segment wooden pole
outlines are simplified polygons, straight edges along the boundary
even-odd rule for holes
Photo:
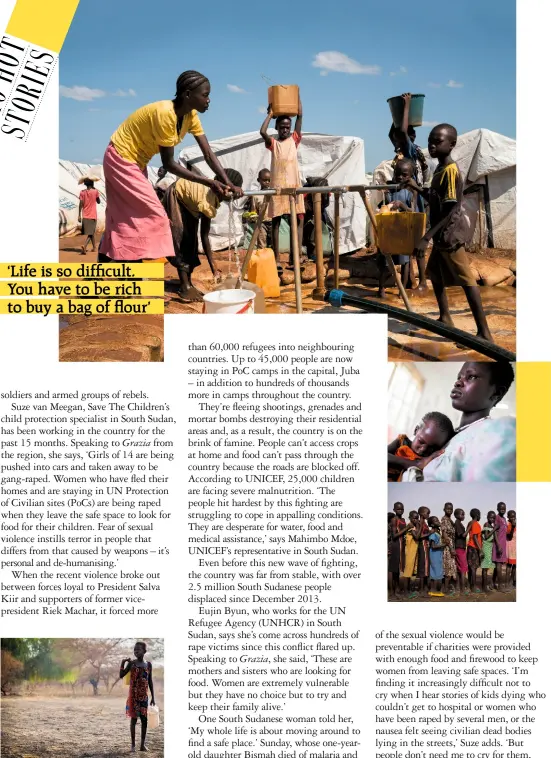
[[[251,238],[245,258],[244,258],[241,270],[241,276],[238,281],[237,288],[241,288],[241,280],[246,278],[250,259],[254,250],[260,233],[260,229],[263,223],[269,201],[268,197],[265,198],[258,214],[257,220]]]
[[[316,271],[316,275],[317,285],[313,293],[313,297],[318,297],[323,295],[325,291],[325,275],[323,249],[322,209],[322,194],[315,194],[313,198],[314,206],[314,219],[315,241]]]
[[[394,265],[391,255],[381,251],[385,258],[388,267],[391,273],[407,310],[412,312],[412,309],[404,287]],[[375,244],[379,249],[378,242],[376,217],[364,191],[360,193],[365,207],[371,222]]]
[[[489,191],[488,176],[486,176],[484,185],[482,185],[483,189],[484,203],[486,218],[487,241],[488,247],[493,249],[495,247],[494,242],[493,219],[492,218],[490,196]]]
[[[479,247],[481,251],[483,247],[483,222],[484,218],[483,203],[483,192],[481,195],[480,189],[478,193],[479,205]]]
[[[334,196],[334,228],[333,251],[334,284],[334,289],[339,289],[339,275],[340,253],[339,249],[340,241],[340,195],[337,191]]]
[[[297,215],[296,206],[296,199],[292,194],[289,198],[290,204],[291,232],[291,243],[295,283],[296,305],[296,313],[302,313],[302,297],[300,263],[300,255],[301,251],[299,247]]]

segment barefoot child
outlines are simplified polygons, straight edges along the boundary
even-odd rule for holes
[[[411,466],[421,467],[423,459],[427,459],[436,452],[442,450],[454,434],[453,425],[449,418],[443,414],[435,411],[427,413],[416,428],[413,440],[409,439],[405,434],[400,435],[388,445],[388,481],[400,481],[404,471]]]
[[[442,586],[443,572],[443,552],[444,546],[442,542],[440,531],[440,522],[437,516],[433,516],[428,521],[431,532],[428,538],[430,550],[429,558],[430,562],[430,576],[431,590],[428,594],[433,597],[443,597],[444,595],[441,590]]]
[[[414,510],[409,512],[409,529],[405,535],[405,563],[403,572],[403,576],[406,581],[406,590],[408,594],[408,600],[417,597],[417,592],[414,591],[413,582],[413,578],[416,574],[417,568],[418,544],[415,536],[419,523],[419,516],[417,511]]]
[[[481,514],[479,509],[471,509],[470,514],[471,520],[468,525],[466,531],[468,535],[467,560],[468,568],[469,584],[471,592],[479,594],[480,592],[476,585],[476,581],[477,571],[480,566],[482,549],[482,540],[481,535],[482,529],[480,523]]]
[[[87,246],[89,242],[92,244],[92,252],[96,251],[95,240],[95,234],[97,223],[97,206],[100,202],[100,198],[98,190],[94,188],[94,182],[90,179],[84,179],[85,189],[80,192],[79,199],[79,213],[78,220],[82,225],[82,234],[86,236],[86,240],[82,248],[81,255],[85,255]]]
[[[495,537],[496,525],[496,513],[490,510],[487,514],[487,519],[482,529],[482,559],[481,563],[482,573],[482,592],[490,592],[494,590],[488,583],[488,571],[491,570],[492,574],[495,569],[495,564],[492,559],[493,545]]]
[[[395,516],[394,512],[390,511],[387,515],[387,565],[389,562],[391,551],[392,535],[391,528],[391,524]],[[389,595],[392,591],[392,574],[390,570],[389,566],[387,566],[388,570],[388,586],[387,588]]]
[[[169,221],[153,186],[147,178],[147,164],[159,152],[163,167],[174,176],[207,186],[221,199],[228,190],[238,197],[242,196],[241,189],[233,186],[210,146],[197,113],[206,113],[210,102],[210,81],[197,71],[185,71],[177,79],[174,100],[162,100],[143,106],[130,115],[112,135],[103,160],[107,200],[105,232],[100,246],[99,263],[107,259],[139,262],[145,259],[167,258],[172,255],[172,239]],[[179,144],[187,133],[193,134],[208,166],[219,179],[210,179],[186,168],[174,159],[174,147]]]
[[[512,510],[507,512],[508,521],[507,530],[507,561],[506,576],[507,586],[512,589],[516,587],[516,528],[517,522],[516,515],[516,511]]]
[[[455,520],[455,548],[457,572],[460,592],[464,592],[466,594],[470,594],[465,585],[465,579],[468,572],[468,567],[466,553],[467,542],[466,537],[466,531],[463,522],[465,518],[465,512],[461,508],[454,511]]]
[[[244,208],[244,220],[251,225],[253,231],[256,224],[257,217],[266,198],[260,195],[256,196],[253,195],[248,198]],[[272,247],[272,221],[267,209],[263,222],[260,228],[257,242],[257,246],[260,250],[267,247]],[[266,190],[270,188],[271,178],[271,171],[265,168],[260,170],[257,177],[257,181],[261,190]]]
[[[414,206],[414,193],[408,189],[401,189],[397,191],[385,193],[385,197],[379,208],[393,211],[412,212],[416,210]],[[402,185],[407,185],[414,175],[415,166],[412,160],[403,158],[395,162],[393,182]],[[411,287],[410,255],[393,255],[392,258],[395,265],[400,265],[401,269],[400,275],[404,287]],[[379,272],[379,290],[378,294],[381,299],[386,298],[384,284],[388,271],[386,259],[380,250],[377,259],[377,264]],[[419,268],[420,274],[419,286],[426,288],[426,281],[424,267],[422,264]]]
[[[400,576],[403,570],[405,562],[405,541],[404,536],[411,527],[403,518],[404,508],[402,502],[395,502],[393,509],[395,517],[390,523],[390,528],[391,536],[389,562],[389,571],[392,575],[392,593],[395,598],[401,593],[400,582]]]
[[[452,503],[447,502],[444,507],[444,515],[441,520],[440,524],[441,528],[442,544],[444,545],[443,558],[444,580],[444,592],[448,592],[453,595],[455,591],[454,585],[449,583],[457,579],[457,570],[455,556],[455,525],[451,518],[454,510]]]
[[[470,268],[465,246],[472,238],[472,231],[462,210],[463,180],[456,164],[451,157],[451,153],[457,142],[457,130],[449,124],[441,124],[433,128],[429,136],[428,145],[430,157],[438,159],[438,166],[434,174],[430,189],[426,190],[410,181],[410,188],[421,193],[430,204],[430,228],[417,247],[416,256],[424,258],[429,241],[433,239],[433,248],[427,267],[427,276],[431,279],[439,308],[441,322],[453,326],[446,291],[446,287],[459,286],[463,288],[477,327],[477,336],[488,341],[492,339],[482,305],[480,292]]]
[[[418,509],[419,519],[417,530],[415,534],[418,544],[417,573],[419,580],[419,589],[422,595],[428,596],[428,585],[430,574],[430,561],[429,557],[430,553],[429,548],[428,538],[431,532],[428,522],[430,515],[430,508],[423,506]]]
[[[505,517],[506,511],[506,503],[500,502],[497,506],[496,526],[495,537],[493,546],[492,559],[496,566],[494,573],[494,586],[496,589],[504,592],[508,591],[506,584],[505,571],[507,564],[507,521]]]
[[[170,222],[174,251],[174,256],[168,259],[177,270],[180,282],[179,296],[187,302],[202,300],[203,293],[197,289],[191,280],[192,271],[200,265],[198,246],[198,228],[200,228],[201,243],[214,279],[220,276],[220,272],[215,269],[209,237],[211,221],[216,215],[220,206],[220,201],[216,194],[207,186],[185,179],[179,179],[170,186],[164,196],[162,202]],[[227,168],[226,175],[234,186],[241,188],[243,181],[242,175],[235,170]],[[223,198],[229,200],[233,196],[228,191]]]
[[[148,706],[148,688],[151,692],[151,705],[155,706],[154,690],[152,676],[152,666],[150,662],[145,662],[144,657],[147,651],[145,643],[141,642],[136,642],[134,649],[135,660],[128,658],[122,660],[119,673],[120,678],[124,678],[130,672],[130,682],[125,714],[130,718],[131,752],[136,752],[136,724],[139,717],[141,724],[140,752],[148,752],[145,743],[147,728]]]
[[[406,93],[401,96],[404,100],[404,108],[402,120],[402,124],[398,127],[392,125],[388,136],[394,146],[396,156],[392,164],[392,169],[396,164],[396,162],[402,158],[407,158],[414,161],[415,168],[414,179],[419,186],[423,186],[428,180],[430,172],[426,159],[421,149],[415,144],[416,136],[415,128],[409,122],[409,114],[412,96],[410,93]],[[416,209],[420,212],[424,212],[424,201],[422,195],[417,195]]]
[[[302,105],[299,98],[299,107],[294,129],[291,133],[292,120],[289,116],[281,115],[276,118],[275,127],[278,133],[277,139],[268,135],[267,130],[273,116],[271,103],[268,108],[268,114],[260,129],[260,133],[265,143],[267,149],[271,151],[271,179],[273,188],[297,188],[302,186],[300,178],[297,150],[302,138],[301,130],[302,126]],[[272,220],[272,241],[276,262],[280,267],[279,242],[279,230],[282,217],[290,215],[290,197],[283,195],[271,197],[268,209],[268,214]],[[304,195],[296,195],[296,204],[299,246],[303,235],[303,227],[305,210]],[[300,258],[301,250],[297,253]]]

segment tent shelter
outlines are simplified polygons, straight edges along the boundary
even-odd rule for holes
[[[298,153],[301,178],[304,182],[307,177],[325,177],[331,185],[363,184],[365,175],[363,140],[355,137],[345,137],[305,132]],[[243,175],[245,188],[259,187],[256,181],[259,170],[270,167],[270,155],[257,131],[221,139],[210,143],[223,166],[236,169]],[[364,246],[366,237],[366,216],[362,201],[357,193],[346,193],[341,200],[340,229],[340,254],[353,251]],[[214,251],[228,247],[229,217],[228,204],[224,203],[211,226],[211,243]],[[198,146],[189,146],[180,151],[179,161],[185,165],[195,166],[204,174],[212,177],[212,173],[206,164]],[[235,212],[235,232],[238,238],[242,235],[241,212]],[[236,207],[241,208],[245,200],[240,200]],[[333,212],[331,207],[329,213],[330,218]]]
[[[516,141],[512,139],[486,129],[477,129],[458,136],[457,145],[452,154],[464,178],[466,187],[477,185],[477,190],[468,195],[469,212],[473,222],[476,226],[472,242],[484,246],[511,249],[516,249]],[[376,168],[374,174],[375,182],[391,181],[392,177],[391,161],[385,161]],[[436,161],[428,158],[432,172],[436,166]],[[379,200],[377,193],[373,193],[372,203],[377,204]]]
[[[312,176],[325,177],[331,185],[363,184],[365,179],[364,143],[360,138],[305,133],[299,151],[299,165],[302,180]],[[210,143],[223,166],[235,168],[243,175],[245,188],[259,187],[256,181],[259,170],[270,166],[270,155],[257,131],[221,139]],[[91,172],[103,177],[102,167],[60,160],[59,197],[59,236],[79,234],[78,215],[79,194],[82,187],[77,183],[80,177]],[[340,248],[341,254],[353,251],[364,246],[366,237],[366,213],[358,193],[347,193],[341,197],[340,231]],[[211,225],[211,243],[213,251],[228,248],[229,220],[229,206],[225,202]],[[188,146],[181,151],[179,159],[182,164],[196,167],[207,176],[212,176],[198,146]],[[102,201],[98,207],[98,231],[102,231],[105,223],[105,184],[101,181],[96,183]],[[240,213],[245,200],[237,202],[234,217],[235,234],[238,240],[244,235]],[[153,183],[157,180],[157,169],[148,167],[149,180]],[[331,205],[328,216],[332,217],[333,210]],[[285,252],[287,246],[282,245],[281,250]]]
[[[101,180],[95,183],[95,187],[100,193],[100,203],[97,207],[98,218],[97,231],[103,231],[105,224],[105,218],[106,196],[102,165],[96,165],[77,163],[65,160],[59,160],[59,236],[73,236],[81,233],[78,218],[79,194],[85,187],[78,184],[79,177],[90,175],[101,177]],[[148,177],[153,184],[157,178],[155,169],[148,167]]]

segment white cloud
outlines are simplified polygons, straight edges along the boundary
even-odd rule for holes
[[[321,75],[326,75],[330,71],[351,74],[360,74],[375,75],[381,73],[381,68],[376,65],[364,65],[342,53],[337,51],[325,51],[316,54],[312,63],[313,67],[322,69]]]
[[[407,73],[407,68],[403,66],[400,66],[399,72],[404,74]]]
[[[441,122],[435,121],[423,121],[422,126],[425,127],[432,127],[436,126]]]
[[[87,111],[92,112],[100,112],[101,110],[100,108],[92,107],[87,109],[89,110]]]
[[[257,111],[258,109],[258,113],[265,115],[267,115],[267,107],[265,106],[258,106]]]
[[[60,84],[59,91],[61,96],[67,98],[79,101],[89,101],[106,96],[106,92],[99,89],[95,89],[84,86],[76,86],[68,87]]]
[[[232,84],[227,84],[227,88],[230,92],[238,94],[247,94],[246,90],[236,85]]]
[[[111,93],[113,96],[118,97],[125,97],[129,96],[133,97],[136,96],[136,92],[132,89],[125,90],[121,89],[119,89],[112,93]]]
[[[396,72],[392,71],[388,74],[392,77],[393,77],[397,75]]]
[[[462,88],[464,87],[463,83],[456,82],[455,80],[450,79],[446,85],[447,87],[452,88]]]
[[[439,83],[433,82],[429,82],[428,85],[429,87],[434,88],[441,88],[442,85]]]
[[[354,105],[358,105],[360,102],[360,100],[358,99],[354,100],[353,103]]]

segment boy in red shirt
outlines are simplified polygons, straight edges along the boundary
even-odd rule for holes
[[[86,188],[80,192],[79,201],[79,215],[78,220],[82,225],[82,234],[87,236],[84,246],[83,244],[81,255],[85,255],[89,240],[92,244],[92,253],[96,250],[94,237],[97,223],[97,206],[100,202],[99,192],[94,187],[94,181],[85,178],[84,183]]]

